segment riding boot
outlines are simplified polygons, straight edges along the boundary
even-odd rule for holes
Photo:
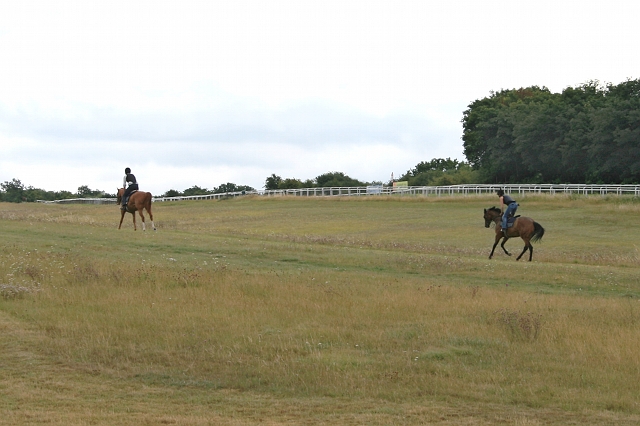
[[[503,228],[503,233],[504,237],[508,237],[508,228]]]

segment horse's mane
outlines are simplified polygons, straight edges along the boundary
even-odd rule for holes
[[[487,210],[492,211],[493,211],[497,213],[502,213],[500,209],[494,206],[492,207]]]

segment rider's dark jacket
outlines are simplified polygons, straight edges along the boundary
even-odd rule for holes
[[[129,185],[133,184],[137,184],[137,182],[135,176],[131,173],[127,173],[124,179],[125,184],[128,183],[129,183]]]
[[[503,198],[503,202],[505,205],[509,205],[509,204],[517,202],[512,198],[512,197],[506,194],[505,194],[501,197]]]
[[[124,178],[124,185],[128,184],[123,194],[122,200],[122,204],[125,205],[127,201],[129,196],[132,192],[137,190],[139,189],[136,178],[135,177],[132,173],[128,173]]]

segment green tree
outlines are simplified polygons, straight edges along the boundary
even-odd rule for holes
[[[225,183],[214,189],[213,193],[223,193],[242,192],[255,191],[255,189],[249,186],[245,185],[237,185],[233,183]]]
[[[473,102],[463,114],[463,135],[464,153],[471,166],[480,172],[480,179],[485,182],[505,183],[514,182],[563,183],[631,183],[640,182],[640,80],[628,80],[620,84],[603,86],[597,81],[591,81],[576,87],[567,88],[561,93],[550,93],[547,88],[532,87],[523,89],[494,92],[487,98]]]
[[[44,191],[46,190],[30,187],[25,190],[25,196],[26,201],[30,202],[34,202],[39,200],[48,201],[52,201],[56,199],[56,194],[52,191]]]
[[[598,179],[605,183],[636,183],[640,181],[640,80],[628,80],[616,86],[609,85],[606,92],[604,106],[592,112],[592,135],[589,153],[593,158],[593,162],[598,164]]]
[[[3,201],[18,203],[26,201],[25,196],[25,187],[20,180],[14,178],[10,181],[5,181],[4,183],[0,183],[0,188],[1,186],[3,192],[2,197]]]
[[[181,192],[177,190],[171,189],[162,194],[162,197],[178,197],[183,195],[182,192]]]
[[[451,160],[451,158],[443,159],[439,158],[437,159],[435,158],[428,162],[422,162],[418,163],[415,167],[407,172],[404,177],[412,176],[416,176],[422,173],[434,171],[442,172],[453,171],[457,170],[461,163],[456,160]]]
[[[212,191],[210,191],[205,188],[200,188],[199,186],[195,185],[185,190],[184,189],[183,195],[185,196],[206,195],[212,193]]]
[[[281,189],[296,189],[303,188],[304,186],[303,182],[298,179],[292,178],[284,178],[279,184],[278,188]]]
[[[85,198],[95,197],[97,198],[105,196],[105,192],[100,190],[93,190],[88,187],[89,186],[84,185],[79,187],[78,186],[77,195],[80,198]]]
[[[366,183],[359,181],[348,176],[341,172],[329,172],[319,176],[315,179],[317,187],[347,187],[366,186]]]
[[[76,198],[76,195],[70,192],[71,191],[62,190],[60,191],[55,191],[54,193],[54,197],[56,200],[69,199]]]
[[[272,175],[266,178],[265,185],[265,189],[268,190],[275,190],[279,189],[279,186],[282,181],[281,177],[274,174],[272,174]]]
[[[473,170],[471,166],[467,163],[457,161],[459,160],[449,158],[445,159],[435,158],[430,161],[418,163],[415,167],[407,171],[399,180],[408,182],[410,186],[434,186],[473,183],[478,181],[478,172]]]
[[[90,197],[93,192],[88,186],[84,185],[79,187],[78,186],[77,195],[80,197]]]

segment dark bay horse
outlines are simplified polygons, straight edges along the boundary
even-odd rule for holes
[[[532,219],[527,217],[517,217],[514,222],[512,227],[508,228],[507,235],[505,238],[501,226],[502,213],[500,209],[495,207],[484,210],[485,227],[489,229],[491,221],[495,223],[495,239],[489,259],[493,257],[494,251],[500,240],[504,238],[501,244],[502,248],[507,255],[511,256],[504,246],[508,239],[512,237],[521,237],[525,243],[525,247],[516,260],[520,259],[528,249],[529,251],[529,261],[532,261],[533,247],[531,243],[538,241],[543,237],[545,230],[543,227]]]
[[[146,209],[149,215],[154,232],[156,228],[153,221],[153,215],[151,210],[152,198],[152,193],[137,191],[130,195],[126,206],[126,210],[121,210],[121,220],[118,229],[120,229],[126,212],[132,213],[133,217],[134,230],[137,230],[135,212],[137,211],[141,218],[143,231],[145,231],[145,218],[143,214],[143,209]],[[119,188],[117,194],[117,203],[120,208],[124,191],[124,188]]]

